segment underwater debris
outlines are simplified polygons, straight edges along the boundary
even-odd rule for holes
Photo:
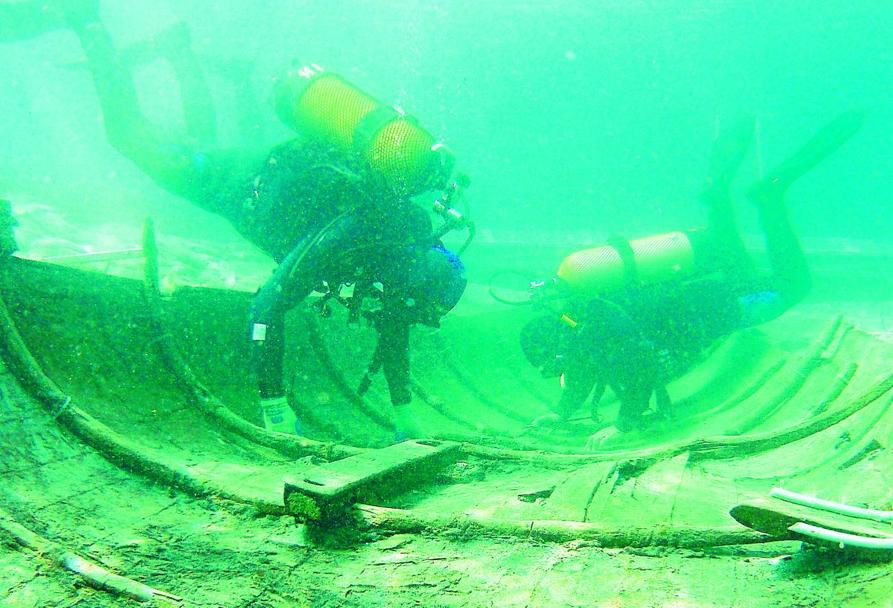
[[[183,598],[111,572],[104,568],[33,532],[16,521],[11,514],[0,508],[0,530],[17,544],[36,553],[43,558],[79,576],[91,587],[117,595],[145,602],[155,600],[179,606]]]
[[[869,509],[831,501],[790,491],[782,488],[772,488],[768,498],[742,504],[733,508],[730,513],[736,520],[749,527],[771,535],[799,540],[841,550],[847,549],[889,552],[889,558],[893,559],[893,511]]]

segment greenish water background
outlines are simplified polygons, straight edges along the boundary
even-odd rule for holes
[[[218,105],[222,141],[239,146],[248,138],[272,144],[290,136],[265,104],[249,132],[237,130],[234,86],[221,67],[236,60],[251,63],[249,86],[264,98],[271,78],[295,60],[323,64],[381,99],[402,106],[456,150],[461,168],[471,174],[474,216],[482,230],[481,243],[537,240],[580,243],[617,233],[632,237],[701,223],[703,213],[696,200],[704,178],[712,138],[719,126],[748,114],[759,120],[759,142],[741,170],[738,190],[795,149],[817,128],[843,109],[866,108],[872,111],[860,134],[790,191],[791,212],[805,241],[853,247],[893,247],[893,216],[887,207],[893,190],[893,116],[889,95],[893,49],[893,5],[884,2],[790,1],[594,1],[528,2],[449,0],[434,1],[274,2],[106,0],[101,15],[120,46],[141,40],[182,19],[191,27],[194,48],[205,63]],[[154,216],[162,232],[233,242],[239,238],[222,222],[161,191],[105,143],[94,91],[86,70],[71,66],[83,58],[74,35],[63,30],[24,42],[0,45],[2,73],[0,171],[0,195],[28,193],[83,223],[113,220],[138,227],[146,213]],[[175,135],[183,131],[176,82],[168,65],[159,61],[136,71],[145,110]],[[756,233],[751,211],[742,201],[745,232]]]

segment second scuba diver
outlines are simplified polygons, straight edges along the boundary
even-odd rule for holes
[[[303,136],[275,147],[272,151],[221,151],[185,141],[169,141],[141,113],[133,80],[98,16],[98,0],[71,0],[51,4],[51,11],[32,1],[18,7],[29,22],[22,37],[37,35],[42,20],[45,31],[67,26],[77,35],[85,53],[99,99],[108,142],[163,188],[227,219],[242,235],[276,260],[278,269],[252,300],[249,329],[263,420],[267,430],[297,433],[300,425],[287,399],[283,370],[285,313],[316,289],[337,291],[341,284],[354,284],[353,306],[359,309],[363,297],[375,299],[378,305],[366,311],[380,336],[375,365],[383,369],[395,410],[397,437],[416,433],[406,405],[411,399],[409,371],[409,327],[416,323],[437,326],[440,318],[455,306],[465,289],[464,267],[456,254],[446,249],[433,231],[429,214],[409,199],[413,195],[447,188],[453,165],[452,154],[407,116],[378,102],[340,78],[314,66],[294,72],[279,82],[274,98],[278,116]]]
[[[801,300],[812,286],[807,262],[788,218],[784,197],[790,185],[845,142],[861,126],[863,114],[852,112],[842,114],[818,132],[804,147],[749,190],[748,195],[758,211],[772,272],[765,276],[757,272],[739,236],[730,197],[730,183],[752,139],[752,120],[722,133],[715,143],[704,198],[708,211],[708,228],[673,233],[629,241],[617,238],[605,246],[579,251],[568,256],[561,264],[551,286],[565,302],[562,310],[532,319],[520,332],[521,347],[527,359],[547,377],[561,377],[563,391],[552,412],[533,421],[534,426],[554,425],[570,418],[592,395],[591,410],[593,417],[607,386],[621,402],[615,423],[590,437],[587,448],[596,448],[619,433],[643,428],[669,414],[670,399],[665,385],[685,373],[711,344],[737,330],[773,320]],[[649,411],[653,395],[656,409]]]

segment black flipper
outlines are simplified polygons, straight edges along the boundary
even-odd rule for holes
[[[822,128],[797,152],[770,172],[767,176],[751,188],[749,195],[756,203],[763,203],[780,199],[794,181],[805,174],[840,147],[860,129],[868,113],[863,110],[853,110],[842,113]]]
[[[25,2],[5,3],[0,4],[0,42],[14,42],[34,38],[48,32],[64,28],[66,24],[62,14],[36,1]]]
[[[721,131],[714,143],[711,154],[704,196],[709,198],[713,195],[726,196],[729,185],[741,164],[748,150],[753,139],[755,122],[752,116],[733,123],[730,127]]]

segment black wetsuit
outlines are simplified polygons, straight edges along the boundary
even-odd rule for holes
[[[192,198],[199,206],[226,217],[241,235],[273,257],[280,266],[255,296],[251,306],[249,332],[255,346],[255,370],[262,398],[281,396],[283,391],[284,314],[324,282],[334,286],[360,278],[383,285],[383,309],[375,325],[384,343],[384,366],[395,403],[408,401],[408,326],[413,320],[402,307],[407,295],[403,291],[422,256],[433,243],[431,220],[421,208],[406,199],[380,196],[385,191],[362,176],[341,152],[296,140],[278,146],[249,173],[243,173],[250,164],[243,159],[237,162],[223,154],[191,153],[197,171],[205,175],[197,184],[220,183],[221,187]]]
[[[280,263],[277,269],[252,302],[250,334],[255,344],[254,368],[262,398],[283,397],[284,314],[324,281],[331,286],[358,275],[384,285],[384,308],[376,325],[393,356],[385,358],[385,374],[391,379],[400,376],[399,386],[391,392],[401,401],[407,401],[408,335],[406,325],[414,320],[411,311],[404,310],[407,300],[399,291],[433,241],[430,219],[425,211],[405,199],[396,197],[346,153],[297,138],[266,152],[222,151],[211,145],[185,141],[171,141],[142,115],[132,76],[117,54],[110,37],[94,12],[66,16],[89,60],[109,143],[163,188],[229,220],[239,233]],[[213,122],[213,108],[208,107],[206,122]],[[184,107],[186,119],[198,114]]]
[[[638,426],[654,392],[660,401],[669,401],[664,386],[687,371],[715,341],[743,328],[766,322],[778,316],[802,299],[809,289],[810,279],[804,256],[791,230],[780,200],[761,207],[761,217],[772,267],[771,276],[756,275],[737,235],[729,233],[722,222],[716,221],[716,229],[688,233],[698,264],[697,273],[690,279],[651,285],[631,285],[627,289],[575,304],[567,315],[578,325],[563,331],[559,351],[564,374],[564,390],[555,410],[564,419],[583,404],[597,385],[610,386],[622,403],[615,426],[624,431]]]

